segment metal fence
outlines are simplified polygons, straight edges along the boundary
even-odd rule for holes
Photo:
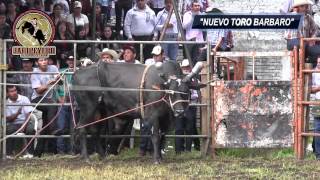
[[[4,68],[1,69],[0,80],[2,85],[0,89],[2,106],[1,105],[0,117],[2,117],[1,126],[2,131],[0,135],[3,140],[1,144],[2,146],[2,159],[6,160],[6,138],[23,138],[34,137],[31,135],[16,135],[6,136],[6,107],[8,106],[6,96],[7,74],[35,74],[34,72],[12,71],[8,71]],[[52,43],[72,43],[74,52],[74,64],[76,65],[76,57],[77,44],[108,44],[112,43],[125,44],[140,44],[140,54],[144,53],[143,52],[143,44],[181,44],[185,45],[190,44],[201,44],[206,45],[208,49],[211,49],[211,45],[209,41],[204,42],[184,41],[104,41],[82,40],[56,40]],[[209,84],[205,90],[207,95],[204,99],[205,102],[201,102],[200,104],[190,104],[193,106],[198,106],[207,111],[206,119],[201,119],[201,123],[202,122],[208,125],[207,130],[201,130],[206,134],[198,135],[167,135],[166,137],[172,138],[181,137],[192,137],[205,138],[202,144],[202,153],[203,155],[207,154],[211,137],[210,119],[211,117],[211,92]],[[12,43],[14,40],[3,40],[2,44],[3,48],[3,54],[2,63],[1,67],[6,67],[7,63],[8,43]],[[207,72],[205,81],[210,82],[212,77],[211,58],[210,51],[207,51]],[[102,137],[115,138],[128,138],[143,137],[136,135],[133,136],[129,135],[107,135]],[[60,138],[58,137],[68,138],[71,136],[67,135],[59,136],[47,135],[38,135],[37,138]],[[50,105],[59,106],[62,104],[60,103],[56,103],[50,104],[44,103],[40,103],[39,106],[46,106]],[[63,104],[70,106],[70,103]],[[42,73],[45,74],[53,74],[51,73]],[[65,74],[73,74],[72,72]],[[35,106],[35,103],[30,104]],[[140,59],[141,62],[144,59]]]

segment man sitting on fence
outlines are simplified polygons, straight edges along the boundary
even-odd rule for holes
[[[6,110],[6,135],[10,135],[14,133],[21,128],[24,123],[28,118],[31,114],[30,113],[32,112],[33,108],[32,106],[23,106],[23,104],[30,104],[30,100],[25,96],[18,94],[18,92],[16,86],[7,85],[6,87],[7,97],[8,95]],[[23,148],[22,146],[26,145],[26,140],[24,139],[17,139],[9,138],[7,142],[7,154],[12,155],[13,155],[15,150],[16,150],[16,147],[19,147],[18,151],[15,152],[18,153]],[[35,124],[34,126],[35,120],[36,119],[32,118],[31,119],[27,125],[19,132],[17,133],[23,134],[21,133],[30,134],[34,134],[35,132]],[[28,153],[24,156],[27,157],[32,157],[32,155]],[[10,106],[13,104],[21,104],[21,106]],[[32,153],[32,149],[30,147],[28,151],[28,152]],[[35,116],[30,116],[33,117]]]

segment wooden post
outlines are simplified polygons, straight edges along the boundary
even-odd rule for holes
[[[0,107],[0,118],[1,116],[0,125],[0,139],[4,138],[3,137],[3,123],[4,119],[2,119],[2,113],[4,112],[3,105],[3,92],[4,86],[0,86],[0,102],[1,100]],[[3,45],[3,41],[4,40],[0,39],[0,55],[1,59],[4,58],[4,50]],[[0,83],[3,83],[3,77],[2,79],[3,72],[1,69],[0,74]],[[0,157],[3,158],[2,155],[3,155],[2,150],[2,145],[3,145],[1,141],[0,146]],[[6,60],[4,59],[0,61],[1,65],[3,60],[4,61]]]
[[[186,41],[184,30],[182,24],[182,23],[178,9],[177,4],[177,0],[173,0],[172,3],[173,1],[173,7],[174,11],[177,21],[178,28],[181,35],[182,40],[185,41]],[[188,46],[187,44],[183,44],[184,48],[184,49],[186,53],[187,58],[191,67],[193,67],[193,63],[191,59],[191,56],[189,51]]]
[[[209,130],[209,129],[210,123],[209,125],[207,121],[208,115],[208,111],[207,106],[201,106],[201,134],[206,135],[208,134]],[[207,89],[208,88],[204,88],[202,89],[201,90],[201,102],[208,102],[209,95]],[[204,68],[201,72],[200,74],[202,83],[206,83],[208,74],[208,68]],[[204,138],[201,144],[201,153],[204,157],[206,150],[207,152],[206,142]]]

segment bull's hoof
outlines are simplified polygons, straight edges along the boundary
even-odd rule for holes
[[[155,163],[153,164],[157,165],[161,164],[161,161],[159,160],[157,160],[153,162]]]

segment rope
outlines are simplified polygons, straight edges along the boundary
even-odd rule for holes
[[[19,129],[15,132],[1,139],[0,138],[0,142],[1,142],[6,139],[7,139],[8,136],[14,135],[20,132],[25,129],[26,125],[27,125],[31,118],[31,115],[36,109],[46,96],[53,88],[56,84],[58,84],[60,80],[61,80],[64,75],[66,71],[66,70],[58,74],[62,74],[61,75],[57,81],[51,86],[49,88],[45,94],[43,96],[37,103],[33,109],[30,113],[30,115],[28,117]],[[4,84],[8,85],[9,84],[4,83]]]
[[[71,104],[71,108],[72,118],[73,123],[74,127],[73,125],[74,129],[76,126],[75,117],[75,113],[73,105],[73,101],[69,87],[69,82],[66,81],[67,86],[65,87],[67,87],[67,91],[69,96],[69,99]]]
[[[34,139],[38,137],[38,135],[50,125],[51,125],[58,116],[62,108],[63,104],[59,107],[59,109],[54,117],[50,120],[48,124],[46,125],[35,134],[32,138],[24,147],[14,158],[16,158],[20,156],[21,154],[25,152],[25,151],[30,145]]]
[[[137,110],[141,108],[140,106],[133,108],[126,111],[124,111],[120,113],[115,114],[110,116],[96,121],[83,125],[76,127],[76,129],[84,128],[85,127],[101,122],[115,117],[131,112]],[[150,103],[143,105],[143,107],[145,107],[158,103],[162,101],[166,101],[165,100],[166,95],[165,94],[162,98],[156,101],[154,101]]]
[[[144,89],[145,83],[145,77],[148,71],[151,66],[146,66],[146,67],[143,72],[142,77],[140,84],[140,87],[139,87],[141,90]],[[141,91],[139,92],[140,100],[140,104],[141,110],[140,108],[141,114],[142,119],[144,119],[144,110],[143,103],[144,105],[143,98],[143,91]]]

